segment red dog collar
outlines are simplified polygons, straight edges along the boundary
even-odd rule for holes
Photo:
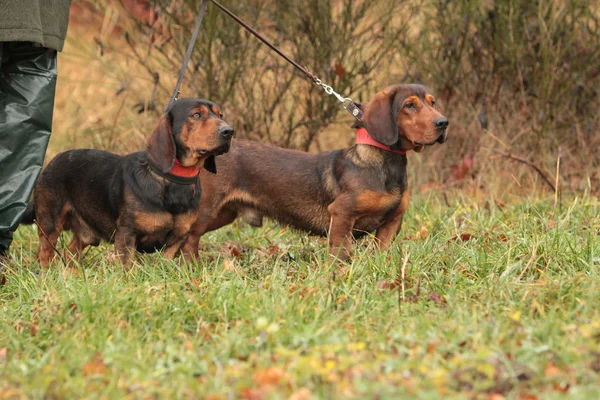
[[[364,144],[379,148],[387,151],[399,154],[406,154],[406,151],[400,150],[393,150],[388,146],[385,145],[378,142],[373,138],[371,136],[365,128],[356,128],[356,144]]]
[[[147,163],[154,172],[160,176],[172,182],[179,184],[187,185],[194,184],[198,182],[199,176],[199,169],[195,166],[188,167],[184,167],[180,164],[179,160],[176,159],[173,166],[169,172],[165,173],[149,159],[147,159]]]
[[[199,172],[199,168],[195,166],[187,167],[183,167],[178,159],[176,159],[173,166],[169,172],[171,174],[179,177],[186,178],[194,178],[198,176]]]

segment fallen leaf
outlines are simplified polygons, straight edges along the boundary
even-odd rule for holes
[[[222,245],[220,252],[221,254],[227,257],[232,257],[237,258],[241,257],[242,253],[242,248],[235,244],[230,242],[227,242]]]
[[[415,239],[423,239],[427,238],[428,234],[428,230],[427,226],[423,225],[420,229],[420,231],[415,234]]]
[[[538,400],[538,398],[536,395],[528,393],[524,394],[519,394],[518,399],[521,400]]]
[[[388,290],[393,290],[401,286],[401,282],[400,279],[393,280],[395,281],[383,280],[379,281],[377,285],[377,288],[381,290],[390,289]]]
[[[189,351],[193,351],[194,350],[194,346],[192,342],[190,340],[186,340],[184,344],[186,349]]]
[[[450,239],[450,241],[464,241],[462,242],[468,241],[476,237],[468,233],[463,233],[459,235],[457,235],[455,236]]]
[[[7,354],[8,350],[6,347],[0,349],[0,363],[4,363],[5,362],[7,358]]]
[[[507,314],[508,318],[515,322],[520,322],[521,312],[517,310],[517,311],[512,312]]]
[[[429,300],[433,301],[436,305],[441,305],[445,304],[446,301],[438,294],[434,292],[430,292],[428,296]]]
[[[265,397],[265,395],[261,390],[253,388],[243,388],[240,394],[240,398],[244,400],[263,400]]]
[[[570,387],[570,384],[567,382],[561,382],[553,385],[553,390],[559,392],[565,393],[569,391]]]
[[[557,376],[562,374],[562,369],[558,368],[554,362],[550,361],[544,370],[544,376],[547,377],[552,377]]]
[[[91,360],[84,364],[82,368],[82,372],[84,377],[95,375],[106,375],[107,371],[106,367],[100,353],[96,353]]]
[[[275,385],[289,381],[289,374],[281,368],[277,367],[269,367],[269,368],[262,370],[257,371],[254,375],[253,380],[257,386],[262,387],[271,385]]]
[[[506,398],[502,395],[503,394],[498,393],[490,393],[487,395],[487,399],[490,400],[502,400]]]
[[[295,392],[290,396],[289,400],[310,400],[313,398],[312,394],[307,388],[303,387],[301,387]]]

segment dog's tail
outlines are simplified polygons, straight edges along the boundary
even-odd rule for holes
[[[21,219],[20,224],[29,225],[33,224],[36,216],[35,213],[35,204],[33,200],[27,205],[27,206],[25,211]]]

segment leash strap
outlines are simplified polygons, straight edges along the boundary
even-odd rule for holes
[[[300,65],[290,58],[274,45],[257,32],[232,12],[215,0],[210,1],[232,18],[249,32],[260,40],[292,65],[303,73],[316,84],[322,87],[328,95],[334,95],[342,104],[343,108],[350,112],[353,117],[360,121],[363,113],[359,106],[350,98],[345,98],[334,91],[332,87],[325,84],[317,77],[308,71],[307,68]]]
[[[175,87],[169,102],[165,109],[165,113],[177,100],[180,93],[180,87],[188,64],[191,57],[192,52],[199,33],[200,28],[205,12],[208,0],[202,0],[199,14],[197,18],[193,34],[188,47],[185,58],[184,58],[182,67],[179,73],[178,79]]]

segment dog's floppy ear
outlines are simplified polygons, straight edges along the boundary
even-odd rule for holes
[[[391,92],[385,91],[377,94],[367,105],[362,119],[368,132],[376,141],[388,146],[393,146],[398,140],[398,126],[392,108],[395,91]]]
[[[168,113],[161,117],[158,125],[149,139],[147,143],[147,149],[146,151],[148,159],[161,169],[165,173],[171,170],[174,164],[176,156],[176,151],[175,144],[172,132],[171,119]]]
[[[216,164],[214,155],[210,155],[212,156],[207,157],[204,162],[204,168],[208,171],[214,174],[218,173],[217,172]]]

